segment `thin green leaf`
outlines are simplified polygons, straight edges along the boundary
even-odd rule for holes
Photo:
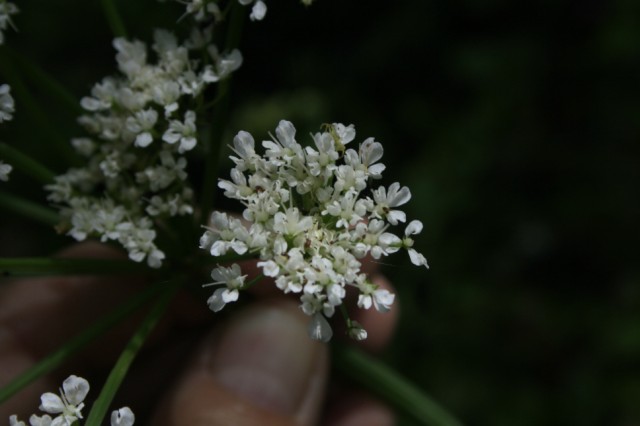
[[[12,165],[15,169],[28,175],[44,185],[50,183],[54,180],[55,175],[53,172],[36,160],[5,143],[0,142],[0,158]]]
[[[58,214],[54,211],[37,203],[0,191],[0,208],[4,211],[10,211],[42,223],[48,226],[55,226],[59,220]]]
[[[210,213],[213,207],[216,186],[218,180],[220,159],[226,146],[222,143],[223,130],[228,122],[230,107],[230,101],[231,75],[219,83],[218,92],[216,99],[217,104],[213,112],[211,120],[212,124],[212,130],[209,138],[205,142],[204,148],[205,154],[205,170],[201,203],[202,221],[208,221]],[[231,6],[230,17],[230,22],[227,31],[225,43],[225,50],[231,50],[237,47],[239,43],[245,18],[241,7],[234,2]]]
[[[147,270],[145,265],[126,260],[100,259],[73,259],[51,258],[0,258],[0,276],[5,277],[38,276],[67,275],[111,275],[128,274]]]
[[[115,4],[113,0],[101,0],[101,4],[107,21],[112,32],[115,37],[122,37],[127,38],[127,33],[124,24],[123,20],[118,12]]]
[[[85,426],[100,426],[104,418],[115,395],[126,375],[132,362],[149,335],[156,325],[162,316],[179,286],[181,280],[174,280],[174,281],[163,285],[163,292],[154,305],[128,343],[110,373],[105,383],[86,420]]]
[[[338,371],[364,386],[369,391],[376,394],[401,411],[409,415],[422,424],[432,426],[462,426],[460,422],[419,389],[384,364],[354,347],[332,343],[333,363]]]
[[[142,292],[123,303],[110,313],[61,346],[60,349],[52,353],[16,378],[0,390],[0,404],[7,400],[16,393],[33,381],[46,374],[52,371],[68,358],[127,317],[165,287],[157,284],[148,287]]]

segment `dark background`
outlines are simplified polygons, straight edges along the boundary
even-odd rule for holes
[[[385,259],[384,271],[397,285],[402,313],[400,333],[383,357],[469,425],[640,425],[640,270],[638,262],[640,203],[640,3],[634,0],[446,1],[363,2],[319,0],[309,9],[292,0],[270,1],[264,22],[247,22],[241,47],[246,61],[233,82],[233,108],[227,138],[244,128],[260,139],[284,117],[294,122],[302,139],[325,122],[355,123],[358,142],[372,135],[385,146],[385,184],[397,181],[411,188],[413,197],[406,210],[410,219],[419,218],[426,226],[416,246],[429,259],[430,271],[413,267],[403,254]],[[96,2],[41,2],[20,5],[24,12],[15,19],[21,32],[7,34],[7,43],[51,72],[80,99],[94,83],[115,69],[110,34]],[[181,5],[120,1],[130,35],[148,41],[153,26],[175,27],[175,19],[183,10]],[[3,252],[41,255],[69,241],[60,237],[34,248],[22,242],[40,237],[46,231],[22,224],[15,216],[3,217]],[[63,169],[41,146],[51,134],[29,122],[19,105],[15,121],[0,129],[9,137],[20,138],[20,132],[40,132],[42,136],[17,139],[53,168]],[[65,137],[79,134],[71,115],[44,101],[48,117]],[[31,198],[41,197],[39,190],[15,177]]]

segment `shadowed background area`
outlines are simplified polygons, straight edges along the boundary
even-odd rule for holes
[[[429,272],[412,266],[401,254],[383,260],[385,273],[397,284],[402,311],[400,333],[383,357],[470,425],[640,425],[640,270],[638,263],[640,200],[640,3],[629,0],[541,1],[523,4],[506,0],[464,1],[353,2],[318,0],[310,9],[290,0],[269,2],[264,22],[246,23],[241,49],[246,59],[233,84],[233,110],[226,143],[240,128],[264,139],[282,117],[293,121],[299,131],[299,142],[311,143],[307,134],[326,122],[355,123],[358,142],[372,135],[385,146],[385,185],[397,181],[411,188],[413,196],[406,209],[409,218],[419,219],[426,225],[416,244],[432,265]],[[109,30],[93,2],[77,2],[67,10],[48,1],[37,5],[25,4],[16,20],[20,33],[7,35],[10,45],[52,73],[79,98],[89,92],[91,84],[114,70]],[[45,254],[68,241],[60,236],[50,241],[44,228],[31,228],[14,216],[2,213],[2,254]],[[184,6],[120,1],[130,34],[148,42],[153,26],[171,27]],[[50,135],[43,129],[35,129],[17,104],[16,120],[1,130],[57,171],[61,166],[43,146]],[[64,137],[81,134],[70,115],[41,99]],[[39,198],[38,189],[16,177],[28,196]]]

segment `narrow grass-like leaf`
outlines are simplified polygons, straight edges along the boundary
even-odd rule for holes
[[[54,211],[37,203],[0,191],[0,208],[4,211],[8,211],[19,214],[52,227],[58,223],[59,219],[58,214]]]
[[[232,76],[229,76],[218,84],[218,94],[216,98],[217,103],[215,107],[211,118],[212,126],[212,130],[210,136],[204,145],[205,157],[205,167],[202,196],[200,204],[202,214],[201,221],[208,221],[214,202],[215,193],[218,180],[220,159],[225,148],[225,144],[221,143],[224,129],[228,122],[230,107],[230,98],[229,94],[231,86]],[[237,47],[239,43],[245,18],[241,5],[232,2],[230,13],[230,22],[227,31],[225,43],[225,50],[231,50]]]
[[[144,264],[134,262],[126,260],[100,259],[74,259],[52,258],[0,258],[0,277],[48,276],[59,275],[110,275],[129,274],[148,270]]]
[[[96,338],[102,335],[111,328],[130,315],[136,310],[160,291],[164,289],[164,286],[158,285],[152,285],[147,287],[144,291],[123,303],[110,313],[61,346],[58,350],[50,354],[28,370],[16,378],[0,390],[0,404],[8,399],[27,385],[41,376],[50,372],[60,365],[63,361],[77,352]]]
[[[169,283],[163,285],[163,292],[160,296],[126,346],[110,373],[98,397],[94,403],[85,423],[85,426],[100,426],[104,418],[115,395],[126,375],[132,362],[149,335],[163,315],[173,296],[179,287],[181,281],[177,279]]]
[[[53,182],[55,174],[53,172],[36,160],[25,154],[5,143],[0,142],[0,158],[1,158],[10,164],[17,170],[26,174],[44,185]]]
[[[460,422],[424,393],[399,375],[387,366],[356,348],[332,342],[333,358],[333,365],[341,373],[364,386],[369,391],[375,394],[422,424],[430,426],[462,426]]]
[[[127,38],[127,33],[123,21],[120,15],[117,10],[114,0],[101,0],[101,4],[107,21],[112,32],[115,37],[122,37]]]

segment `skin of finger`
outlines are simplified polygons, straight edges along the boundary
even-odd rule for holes
[[[0,375],[0,386],[5,385],[97,319],[138,291],[145,284],[142,278],[102,277],[78,276],[74,277],[35,278],[14,281],[0,287],[0,363],[2,367]],[[30,414],[36,412],[41,394],[48,391],[55,392],[62,380],[70,374],[80,374],[90,378],[92,368],[111,366],[142,317],[140,313],[101,337],[78,355],[64,364],[55,372],[40,379],[23,390],[2,405],[2,414]],[[184,295],[176,298],[171,305],[173,314],[162,320],[152,340],[160,341],[159,336],[182,332],[175,325],[181,323],[189,327],[209,317],[207,310]],[[59,253],[60,257],[105,258],[122,258],[123,254],[103,244],[89,242],[75,245]]]
[[[397,297],[389,311],[384,313],[379,312],[372,308],[366,310],[357,308],[357,292],[353,287],[348,287],[345,302],[349,308],[351,317],[362,325],[368,332],[368,338],[356,344],[370,352],[380,352],[392,337],[398,320],[400,309]],[[282,293],[276,286],[272,278],[267,278],[248,289],[253,294],[260,297],[268,297]],[[368,270],[371,281],[382,289],[395,293],[395,289],[389,280],[383,275],[376,272],[377,264],[369,262]],[[260,270],[256,265],[256,261],[246,261],[240,263],[242,271],[252,277],[256,277]],[[337,336],[348,339],[341,317],[337,321],[333,321]],[[289,298],[297,299],[298,295],[290,293]]]
[[[7,331],[0,329],[0,370],[0,387],[2,387],[11,381],[14,377],[16,372],[24,371],[34,365],[37,360],[9,333]],[[56,388],[56,385],[52,379],[48,377],[42,377],[0,405],[0,419],[8,419],[10,415],[16,414],[21,419],[25,419],[31,414],[37,411],[40,401],[40,394]]]
[[[328,409],[325,417],[322,423],[325,426],[391,426],[395,424],[395,416],[392,410],[382,402],[362,391],[340,382],[332,383],[332,385],[329,390]]]
[[[217,379],[216,366],[227,365],[225,360],[234,353],[240,354],[248,350],[259,350],[262,344],[254,345],[254,339],[246,338],[228,340],[227,331],[218,329],[207,337],[194,357],[184,375],[168,394],[155,417],[154,426],[175,426],[184,424],[197,425],[278,425],[312,425],[316,423],[323,400],[328,372],[328,352],[323,344],[310,342],[316,349],[309,370],[299,371],[303,391],[296,395],[298,401],[292,411],[288,413],[250,402],[251,398],[242,396],[227,388]],[[266,306],[288,312],[300,321],[298,328],[305,330],[307,319],[292,302],[282,298],[259,302],[236,315],[235,319],[259,308],[264,311]],[[267,336],[256,337],[264,342],[277,341],[277,337],[271,338]],[[220,354],[220,345],[225,345],[224,355]],[[289,352],[285,357],[298,355]]]
[[[353,319],[360,323],[368,333],[367,339],[358,343],[362,348],[370,352],[380,352],[390,341],[396,328],[400,312],[400,305],[397,296],[393,304],[388,312],[381,313],[372,308],[367,310],[361,309],[355,309],[352,311]],[[389,280],[383,274],[376,274],[371,277],[372,282],[377,285],[382,289],[385,289],[393,293],[395,290]]]
[[[61,344],[135,294],[146,284],[146,279],[142,277],[100,276],[65,276],[25,279],[0,287],[0,328],[8,330],[29,350],[36,356],[43,356],[58,348]],[[168,315],[164,318],[159,328],[170,329],[175,323],[186,327],[201,324],[209,320],[210,316],[205,304],[198,301],[181,291],[171,304]],[[97,349],[93,355],[108,358],[119,351],[139,322],[141,314],[126,321],[126,324],[109,333],[108,338],[101,341],[101,347]],[[123,257],[122,253],[108,246],[93,242],[77,244],[61,252],[58,256],[69,258],[99,258],[110,259]]]

